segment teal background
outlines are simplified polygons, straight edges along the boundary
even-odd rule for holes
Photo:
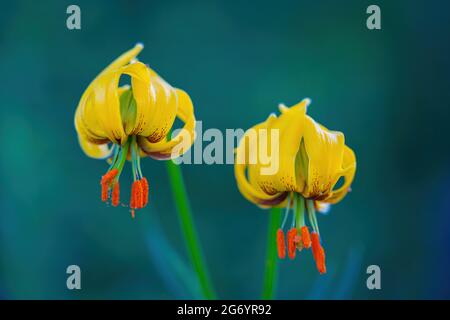
[[[377,299],[450,298],[449,268],[450,214],[450,143],[448,137],[449,106],[450,34],[449,4],[442,1],[201,1],[75,1],[81,7],[82,29],[70,31],[66,27],[68,1],[3,1],[0,13],[0,69],[2,73],[0,123],[0,297],[6,299],[163,299],[199,297],[189,266],[164,163],[144,158],[142,168],[150,183],[150,205],[133,220],[126,208],[109,208],[100,201],[99,180],[108,164],[87,158],[79,149],[72,119],[79,99],[89,82],[106,64],[139,41],[146,45],[140,57],[173,85],[185,89],[194,100],[196,117],[203,122],[203,128],[247,128],[265,119],[282,102],[291,105],[308,96],[313,100],[308,113],[329,128],[344,131],[347,143],[357,152],[358,168],[352,192],[319,221],[327,255],[328,273],[319,277],[309,252],[303,253],[294,261],[281,261],[277,297],[283,299]],[[245,201],[236,188],[232,165],[183,165],[183,171],[206,259],[219,297],[230,299],[258,299],[262,286],[268,213]],[[366,8],[373,2],[382,8],[382,30],[371,31],[366,28]],[[82,269],[82,291],[66,290],[66,268],[75,263]],[[381,266],[382,290],[369,291],[366,287],[366,267],[373,264]],[[121,181],[123,199],[129,196],[130,170],[128,165]]]

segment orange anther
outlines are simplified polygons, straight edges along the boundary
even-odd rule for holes
[[[312,244],[312,248],[314,259],[316,259],[316,255],[318,252],[321,245],[320,246],[320,241],[319,236],[316,232],[312,232],[311,235]]]
[[[278,256],[280,259],[284,259],[286,256],[286,249],[285,238],[283,230],[281,228],[277,230],[276,239]]]
[[[143,190],[142,185],[140,180],[139,180],[137,181],[136,182],[136,208],[140,209],[141,208],[143,207]]]
[[[301,234],[301,240],[304,248],[310,248],[311,246],[311,237],[307,226],[302,226],[300,230]]]
[[[104,183],[108,184],[115,178],[118,173],[118,169],[116,168],[114,168],[106,173],[106,174],[102,176],[101,182],[102,184]]]
[[[297,229],[295,228],[293,228],[288,231],[287,236],[288,255],[290,259],[294,259],[296,254],[296,244],[295,240],[297,235]]]
[[[322,246],[321,245],[320,250],[318,256],[318,263],[316,263],[316,265],[320,274],[322,274],[326,273],[325,255],[325,252]]]
[[[326,273],[325,256],[325,252],[323,248],[320,243],[319,235],[315,232],[311,232],[312,247],[312,251],[315,262],[316,262],[316,266],[319,272],[319,273],[323,274]]]
[[[101,199],[104,203],[105,202],[107,201],[109,196],[108,193],[108,189],[109,189],[107,184],[105,183],[101,183]]]
[[[139,209],[143,207],[143,190],[142,185],[140,180],[138,180],[133,182],[132,186],[131,195],[130,207],[133,209]]]
[[[109,193],[108,195],[110,185],[114,178],[116,177],[118,173],[118,169],[114,168],[106,173],[106,174],[102,176],[100,185],[101,183],[102,190],[101,197],[102,201],[106,202],[108,200],[109,196]]]
[[[145,207],[147,205],[148,201],[149,187],[147,179],[145,177],[141,179],[141,183],[143,190],[143,207]]]
[[[133,182],[131,190],[130,207],[130,208],[135,209],[136,207],[136,182],[137,181]],[[133,209],[132,213],[134,211]]]
[[[116,207],[119,205],[120,193],[120,189],[119,182],[116,182],[113,187],[112,196],[112,204],[115,208]]]
[[[109,171],[111,176],[110,177],[111,180],[115,178],[116,177],[118,173],[118,169],[116,168],[113,169]]]

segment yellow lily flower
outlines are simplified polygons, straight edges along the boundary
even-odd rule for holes
[[[133,181],[130,204],[131,211],[133,218],[135,209],[140,209],[146,206],[148,199],[148,181],[142,174],[140,163],[140,158],[147,155],[156,159],[168,159],[177,157],[188,150],[194,141],[195,119],[193,105],[187,93],[171,86],[166,82],[155,72],[146,65],[138,61],[136,57],[143,48],[143,44],[137,44],[134,48],[124,53],[103,70],[90,84],[84,92],[75,113],[75,126],[81,148],[87,156],[98,159],[106,159],[110,162],[110,166],[106,174],[101,178],[102,194],[102,200],[106,202],[110,199],[113,206],[119,206],[119,178],[127,159],[132,161]],[[177,116],[184,124],[184,128],[172,139],[167,138]],[[126,85],[119,87],[119,81],[125,78],[131,79],[131,85]]]
[[[246,199],[264,208],[271,207],[286,207],[285,217],[282,225],[277,234],[277,244],[279,257],[284,258],[286,254],[285,237],[283,231],[290,209],[294,209],[292,225],[287,234],[287,250],[289,256],[292,260],[295,256],[296,249],[308,248],[312,247],[314,257],[320,273],[326,273],[325,260],[325,255],[321,242],[316,215],[316,210],[322,212],[327,210],[330,204],[334,204],[342,200],[348,192],[356,171],[356,160],[354,152],[345,144],[343,133],[329,130],[316,122],[305,113],[310,102],[309,98],[289,108],[283,105],[278,106],[282,115],[278,117],[272,113],[266,121],[255,126],[246,132],[236,151],[235,174],[239,190]],[[278,170],[272,174],[264,174],[264,167],[268,165],[262,162],[259,156],[263,154],[274,156],[278,158]],[[278,133],[278,139],[268,138],[262,139],[261,132],[274,130]],[[307,212],[313,232],[310,234],[305,222],[305,211]],[[340,187],[335,187],[341,178],[343,182]],[[265,134],[267,138],[273,135]]]

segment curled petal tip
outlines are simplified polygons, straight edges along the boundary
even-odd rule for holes
[[[311,102],[311,99],[309,98],[304,98],[302,102],[306,104],[307,107]]]
[[[283,103],[280,103],[278,106],[279,111],[282,113],[286,112],[289,108]]]
[[[266,120],[266,121],[270,121],[269,122],[277,118],[276,114],[274,113],[270,113]]]

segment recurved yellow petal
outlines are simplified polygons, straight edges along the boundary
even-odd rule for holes
[[[131,76],[133,94],[137,107],[137,112],[135,126],[130,129],[130,133],[147,137],[153,143],[159,142],[165,137],[172,126],[177,114],[177,94],[175,90],[157,74],[147,66],[139,62],[128,65],[123,69],[124,73]]]
[[[308,159],[308,165],[307,182],[305,188],[302,193],[307,198],[323,199],[329,196],[332,188],[338,180],[342,169],[342,164],[344,148],[344,135],[340,132],[329,130],[315,122],[311,117],[306,116],[304,124],[304,132],[303,137],[305,145],[305,149]]]
[[[79,143],[81,148],[86,155],[92,158],[99,159],[105,159],[111,156],[112,154],[113,148],[109,147],[107,143],[103,144],[95,144],[90,142],[84,137],[80,135],[78,136],[79,140]]]
[[[249,201],[262,207],[265,207],[281,205],[286,202],[287,192],[274,190],[268,185],[260,184],[261,181],[258,179],[260,172],[261,166],[258,160],[258,155],[260,144],[258,138],[260,130],[267,130],[268,126],[276,118],[274,115],[269,117],[266,121],[255,126],[248,130],[247,131],[242,138],[236,151],[236,155],[234,169],[238,188],[243,196]],[[264,144],[260,146],[264,149]]]
[[[132,90],[132,94],[135,101],[135,111],[133,114],[133,119],[126,124],[125,130],[127,135],[147,135],[146,125],[151,122],[151,109],[150,82],[150,73],[148,67],[144,64],[140,62],[136,62],[123,67],[123,73],[129,75],[131,78]]]
[[[118,97],[118,83],[120,75],[120,68],[134,59],[143,48],[142,44],[137,44],[134,48],[123,54],[102,71],[89,85],[83,94],[78,105],[75,116],[75,128],[84,135],[91,141],[106,139],[116,143],[123,143],[126,138],[120,119],[120,111]]]
[[[323,201],[331,204],[334,204],[342,200],[349,191],[349,190],[354,178],[356,170],[356,158],[354,153],[352,149],[345,145],[342,166],[338,179],[343,176],[344,182],[341,187],[335,190],[332,190],[330,197],[329,197]]]
[[[110,141],[118,144],[122,144],[126,142],[127,136],[124,130],[121,115],[118,87],[120,75],[120,70],[107,72],[97,79],[93,86],[93,92],[91,97],[92,101],[92,113]]]
[[[174,138],[169,140],[166,136],[164,139],[154,143],[150,137],[140,136],[138,138],[139,145],[144,152],[150,156],[157,159],[164,159],[175,158],[186,152],[190,148],[194,141],[195,137],[195,116],[192,102],[188,94],[184,91],[180,89],[174,89],[176,96],[176,103],[175,108],[178,110],[176,115],[184,124],[182,129]]]
[[[109,71],[118,69],[134,60],[144,47],[142,43],[137,43],[133,48],[124,53],[107,66],[99,75],[99,76],[104,73],[109,72]]]
[[[278,169],[274,174],[263,174],[259,160],[257,165],[250,165],[252,180],[266,192],[272,194],[275,192],[286,192],[290,191],[301,192],[304,188],[305,180],[296,167],[297,159],[296,157],[299,151],[303,135],[306,109],[310,102],[309,98],[302,101],[289,109],[280,104],[280,109],[282,113],[278,118],[274,116],[269,118],[266,123],[267,136],[272,136],[271,130],[278,131],[278,141],[269,141],[267,146],[263,143],[258,143],[258,149],[252,152],[260,157],[270,149],[270,154],[272,161],[279,161]],[[278,152],[276,152],[275,143],[279,145]]]

